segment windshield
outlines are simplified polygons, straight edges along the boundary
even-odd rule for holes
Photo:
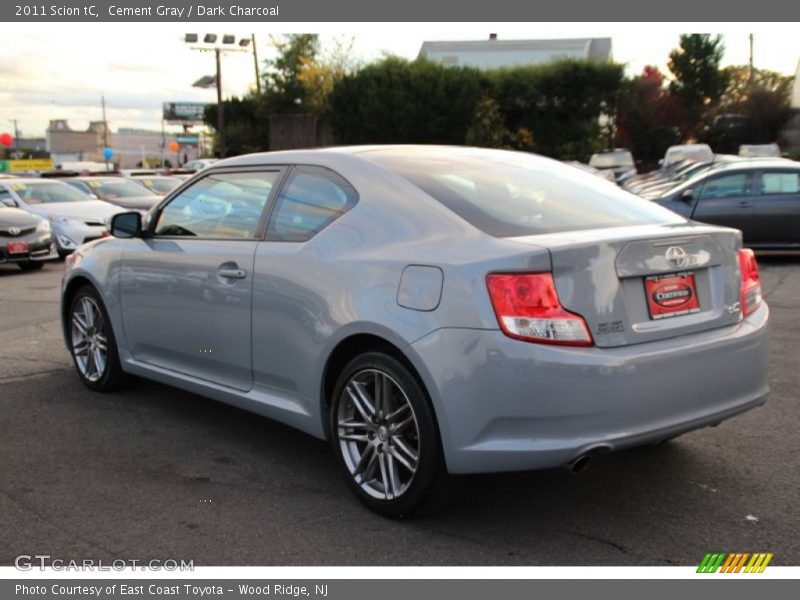
[[[479,229],[495,237],[512,237],[575,230],[657,223],[681,223],[686,221],[673,213],[622,190],[615,185],[592,175],[551,160],[523,153],[470,149],[413,148],[372,151],[360,155],[402,176]]]
[[[172,177],[162,177],[156,178],[142,177],[136,179],[139,183],[144,185],[147,189],[155,192],[159,194],[165,194],[171,191],[183,182],[182,180]]]
[[[22,201],[28,204],[55,203],[74,202],[83,202],[89,200],[86,196],[63,182],[49,181],[47,182],[17,183],[12,184],[12,189],[18,194]]]
[[[613,152],[609,152],[592,155],[589,162],[590,166],[600,169],[603,169],[626,166],[624,167],[630,167],[634,166],[634,161],[631,153],[626,151],[617,151]]]
[[[136,183],[126,179],[120,178],[115,179],[89,179],[84,181],[96,196],[103,200],[112,200],[120,198],[128,198],[154,195],[151,191]]]

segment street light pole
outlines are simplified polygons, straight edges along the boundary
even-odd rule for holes
[[[226,145],[224,119],[224,108],[222,98],[221,60],[221,48],[215,48],[216,70],[217,105],[217,125],[218,133],[220,158],[226,158]]]
[[[225,158],[227,154],[222,87],[221,58],[223,52],[247,52],[247,46],[255,39],[253,35],[239,39],[238,48],[229,46],[236,43],[236,36],[231,34],[224,34],[221,41],[222,45],[217,45],[218,34],[206,33],[201,40],[206,46],[196,45],[191,49],[206,52],[214,51],[215,55],[217,100],[217,133],[220,158]],[[184,36],[184,42],[191,44],[199,44],[200,37],[195,33],[191,33]],[[205,77],[198,80],[194,85],[198,87],[211,87],[210,77]]]

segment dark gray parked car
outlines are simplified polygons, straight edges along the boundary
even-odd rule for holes
[[[735,228],[742,232],[745,244],[754,248],[768,249],[772,248],[787,249],[800,248],[800,163],[782,159],[767,158],[738,161],[720,165],[675,187],[663,196],[652,201],[688,218],[703,222]]]
[[[62,295],[64,336],[81,379],[91,390],[113,390],[129,373],[152,379],[268,416],[330,441],[346,481],[360,500],[383,514],[399,516],[429,509],[453,492],[453,474],[550,468],[584,469],[592,454],[667,439],[726,419],[763,403],[767,394],[767,306],[762,300],[756,262],[736,230],[697,224],[567,165],[527,154],[483,149],[399,146],[255,154],[219,161],[163,200],[145,219],[132,212],[113,217],[112,237],[82,247],[67,260]]]
[[[32,214],[19,209],[16,201],[7,190],[0,187],[0,264],[12,263],[16,264],[23,270],[35,270],[43,267],[44,261],[57,259],[58,255],[52,231],[48,221]]]

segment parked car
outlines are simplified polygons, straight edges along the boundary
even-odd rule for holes
[[[714,153],[708,144],[684,144],[671,146],[667,149],[663,161],[664,166],[687,159],[701,162],[713,160]]]
[[[782,156],[780,148],[777,144],[773,143],[771,144],[767,144],[751,145],[753,144],[741,145],[739,148],[739,155],[743,157],[754,158],[779,158]]]
[[[161,175],[135,175],[130,177],[130,180],[142,186],[154,194],[161,196],[165,195],[182,184],[184,180],[178,177]]]
[[[6,189],[0,188],[0,264],[15,263],[24,271],[40,269],[45,261],[59,258],[51,228],[47,220],[19,209],[17,202]]]
[[[697,162],[693,161],[685,161],[680,168],[674,170],[669,175],[634,186],[627,189],[646,199],[650,199],[661,196],[681,183],[697,175],[719,167],[730,162],[744,159],[736,155],[718,154],[710,161]]]
[[[117,206],[131,210],[136,210],[144,214],[160,200],[160,196],[152,191],[128,178],[114,176],[110,177],[86,176],[63,178],[64,182],[80,191],[90,198],[96,198]]]
[[[695,220],[739,229],[743,235],[744,243],[754,248],[800,248],[800,163],[781,159],[754,159],[728,163],[690,179],[653,201],[681,215]]]
[[[578,161],[564,161],[564,164],[570,165],[583,171],[592,174],[612,183],[616,183],[616,178],[613,169],[607,169],[601,170]]]
[[[592,155],[589,161],[589,166],[602,170],[609,169],[613,171],[616,181],[619,182],[629,178],[637,173],[637,171],[632,153],[626,149],[615,149],[597,153]]]
[[[245,155],[216,163],[157,206],[144,226],[138,212],[114,216],[111,237],[83,247],[66,262],[62,291],[63,331],[78,374],[90,390],[114,390],[128,373],[152,379],[265,415],[329,441],[350,490],[367,506],[385,515],[402,516],[430,509],[453,491],[451,474],[539,469],[564,465],[576,471],[586,467],[593,453],[660,441],[721,421],[764,403],[767,392],[767,311],[752,251],[742,249],[739,231],[693,222],[570,166],[530,154],[487,149],[427,146],[375,146]]]
[[[210,158],[205,159],[196,159],[186,163],[181,167],[184,169],[194,170],[198,171],[206,168],[217,162],[218,159]]]
[[[112,215],[123,212],[123,209],[103,201],[91,199],[59,179],[17,178],[12,180],[0,180],[0,191],[5,190],[21,209],[47,219],[53,230],[59,255],[64,256],[72,252],[84,243],[107,235],[106,227]]]

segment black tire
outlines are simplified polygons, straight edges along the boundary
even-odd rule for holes
[[[121,367],[115,338],[108,314],[100,296],[94,287],[86,285],[79,289],[71,299],[67,319],[67,343],[77,372],[82,382],[92,391],[107,392],[117,390],[125,384],[127,379]],[[73,347],[74,326],[73,318],[81,303],[86,298],[90,299],[99,310],[102,317],[102,331],[105,335],[106,345],[106,359],[104,368],[100,377],[94,380],[86,376],[81,367]]]
[[[33,271],[40,270],[44,265],[44,263],[40,261],[27,261],[18,263],[18,266],[24,271]]]
[[[396,358],[381,352],[370,352],[361,355],[349,362],[338,377],[331,400],[330,418],[331,442],[337,462],[346,482],[358,499],[370,509],[385,516],[399,518],[428,513],[444,505],[454,496],[459,480],[448,473],[445,464],[436,420],[427,393],[414,375]],[[418,455],[416,470],[402,493],[391,499],[377,498],[364,490],[348,464],[346,442],[341,442],[339,428],[340,404],[346,401],[353,411],[346,387],[354,377],[374,371],[387,375],[393,384],[398,385],[413,410],[417,434],[412,436],[417,442]]]

